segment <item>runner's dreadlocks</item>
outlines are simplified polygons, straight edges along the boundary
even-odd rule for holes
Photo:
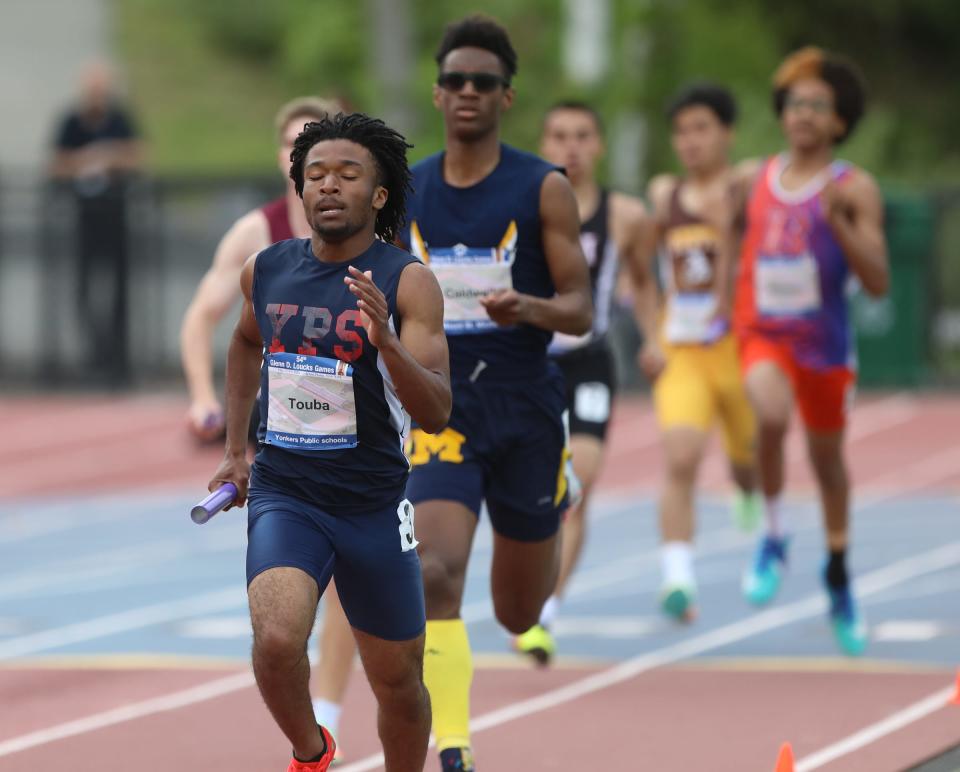
[[[314,122],[307,123],[295,141],[291,155],[290,177],[294,182],[297,194],[302,198],[304,182],[304,163],[311,148],[319,142],[327,140],[346,139],[368,149],[375,162],[378,175],[377,182],[387,190],[388,195],[386,203],[376,216],[375,234],[388,243],[394,243],[399,236],[403,226],[406,207],[406,198],[412,179],[406,156],[407,149],[412,147],[403,136],[380,120],[361,113],[339,114]]]

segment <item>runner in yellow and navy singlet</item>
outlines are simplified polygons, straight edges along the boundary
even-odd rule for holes
[[[407,211],[406,245],[432,269],[443,290],[454,404],[448,428],[436,437],[414,429],[407,447],[412,469],[407,495],[416,506],[427,611],[427,653],[423,670],[434,710],[434,729],[443,769],[473,770],[469,734],[470,650],[460,610],[466,568],[482,500],[486,502],[494,532],[492,579],[493,604],[498,621],[517,634],[534,624],[557,579],[560,516],[566,504],[564,397],[563,379],[546,354],[553,330],[582,335],[591,328],[589,273],[579,244],[577,206],[566,178],[543,160],[500,143],[500,114],[512,104],[516,56],[505,30],[490,18],[472,17],[448,26],[436,57],[440,69],[433,100],[443,114],[446,130],[445,150],[414,167],[414,190]]]

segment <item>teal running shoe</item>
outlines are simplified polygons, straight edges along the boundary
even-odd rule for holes
[[[763,498],[757,490],[747,494],[738,488],[734,493],[731,503],[731,513],[735,526],[740,530],[747,533],[752,533],[757,529],[763,517]]]
[[[684,622],[691,622],[695,617],[695,600],[696,596],[695,589],[692,585],[682,584],[664,585],[661,590],[660,597],[660,606],[665,614],[677,621]]]
[[[824,578],[824,582],[830,602],[829,618],[835,639],[842,652],[849,656],[854,657],[862,655],[866,648],[868,640],[868,629],[858,610],[849,585],[838,588],[830,586]]]
[[[779,590],[786,563],[787,540],[765,535],[761,540],[756,551],[753,564],[743,576],[742,589],[745,599],[753,605],[762,606],[771,602]]]

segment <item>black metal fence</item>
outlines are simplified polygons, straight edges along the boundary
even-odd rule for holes
[[[182,315],[212,257],[218,241],[236,218],[282,192],[281,182],[270,178],[206,179],[137,179],[121,182],[92,194],[66,182],[0,179],[0,343],[0,377],[4,386],[16,388],[120,388],[175,377],[179,371],[178,332]],[[224,324],[215,339],[218,353],[223,353],[231,324]]]
[[[137,178],[95,196],[72,185],[4,174],[0,176],[0,387],[72,389],[147,386],[180,378],[178,333],[182,316],[222,236],[237,217],[283,192],[282,182],[275,178]],[[854,306],[863,355],[875,349],[881,360],[863,361],[865,381],[880,373],[874,382],[882,385],[960,384],[960,189],[952,188],[921,196],[914,194],[887,199],[890,244],[905,244],[893,257],[895,277],[911,283],[910,301],[903,301],[903,292],[892,294],[886,303],[895,302],[898,330],[877,332],[878,306]],[[627,387],[640,385],[633,363],[638,339],[628,312],[621,309],[613,329],[620,381]],[[905,370],[892,371],[886,359],[888,337],[918,350]],[[223,363],[233,317],[219,328],[215,341],[216,362]],[[897,239],[892,227],[906,228],[909,239]]]

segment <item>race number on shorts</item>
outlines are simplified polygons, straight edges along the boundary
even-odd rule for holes
[[[609,387],[603,382],[583,382],[576,387],[574,395],[574,413],[578,419],[590,423],[602,423],[608,420],[611,408],[611,393]]]

